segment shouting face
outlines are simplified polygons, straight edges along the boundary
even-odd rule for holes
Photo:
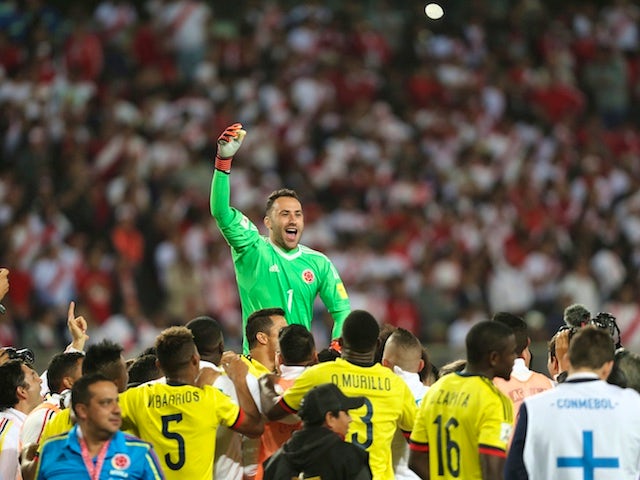
[[[270,232],[269,236],[272,242],[281,248],[288,251],[297,248],[304,226],[304,218],[301,205],[299,201],[292,197],[283,196],[276,199],[270,209],[265,218],[264,222]]]

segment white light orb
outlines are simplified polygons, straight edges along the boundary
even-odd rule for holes
[[[425,6],[425,14],[426,14],[428,18],[436,20],[441,18],[444,14],[444,10],[443,9],[439,4],[435,3],[430,3]]]

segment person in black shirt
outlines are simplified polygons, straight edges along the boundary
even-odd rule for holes
[[[298,414],[303,422],[303,428],[293,434],[291,438],[272,456],[264,462],[264,480],[298,478],[302,479],[309,478],[328,480],[370,480],[372,476],[366,451],[344,441],[351,418],[348,411],[363,406],[365,397],[346,397],[336,385],[328,383],[314,387],[304,397]]]

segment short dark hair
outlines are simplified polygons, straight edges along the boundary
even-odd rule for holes
[[[342,332],[343,345],[358,353],[367,353],[375,350],[380,332],[380,328],[378,322],[369,312],[362,310],[353,310],[347,316],[344,321]]]
[[[0,411],[13,407],[19,402],[16,389],[20,386],[26,387],[26,379],[24,371],[22,369],[23,361],[18,359],[14,359],[0,365]]]
[[[258,310],[249,315],[246,322],[245,332],[250,349],[254,347],[257,341],[257,334],[261,332],[268,333],[273,326],[274,323],[271,317],[277,315],[284,316],[286,312],[281,308],[275,307],[273,308],[267,308]]]
[[[580,304],[573,304],[566,307],[563,312],[563,319],[566,325],[577,327],[581,327],[588,323],[591,318],[591,313],[584,305]]]
[[[400,368],[406,371],[413,371],[415,361],[418,357],[422,360],[424,350],[419,340],[413,333],[406,329],[400,327],[395,329],[387,339],[385,343],[385,348],[383,354],[383,358],[391,359]],[[428,363],[428,360],[423,363]]]
[[[306,327],[296,324],[286,326],[280,330],[278,338],[279,342],[279,349],[285,364],[290,366],[297,365],[303,365],[311,360],[316,349],[314,337]]]
[[[390,324],[386,323],[380,328],[380,332],[378,336],[379,340],[377,346],[374,361],[378,363],[382,362],[383,355],[385,346],[387,341],[391,335],[396,329],[396,327]]]
[[[220,323],[211,317],[207,316],[202,316],[194,318],[185,325],[193,335],[195,345],[201,355],[213,353],[219,347],[224,344],[223,331]]]
[[[108,340],[104,340],[99,343],[92,345],[87,348],[82,367],[82,374],[85,375],[91,373],[103,372],[104,368],[113,363],[119,362],[122,356],[123,348],[121,345]]]
[[[512,329],[501,323],[494,321],[481,321],[473,326],[469,331],[465,339],[468,364],[477,365],[482,364],[487,360],[490,353],[496,351],[501,351],[505,346],[506,339],[513,334]]]
[[[191,331],[183,326],[174,326],[166,329],[161,332],[156,339],[155,345],[158,361],[162,370],[167,377],[177,373],[191,361],[192,356],[196,350],[195,343]]]
[[[392,331],[387,340],[387,341],[391,340],[392,341],[400,346],[405,349],[414,350],[422,350],[422,346],[419,340],[413,333],[406,329],[399,327]]]
[[[51,360],[47,368],[47,382],[50,392],[55,393],[61,393],[63,387],[62,384],[64,377],[70,374],[76,366],[79,360],[84,358],[84,354],[81,352],[64,352],[55,355]]]
[[[296,192],[291,189],[284,188],[273,191],[269,196],[267,200],[265,212],[268,215],[274,203],[278,198],[283,197],[289,197],[294,198],[299,201],[299,198]]]
[[[420,380],[423,384],[428,380],[430,382],[429,384],[435,383],[440,377],[439,370],[431,361],[427,350],[423,346],[422,351],[422,358],[424,365],[422,369],[418,373]]]
[[[340,352],[329,347],[326,347],[318,352],[318,363],[330,362],[335,360],[341,357]]]
[[[127,388],[133,387],[161,377],[162,373],[158,367],[156,362],[157,358],[156,355],[150,354],[146,354],[135,358],[128,370],[129,377],[129,381]]]
[[[99,382],[105,381],[113,383],[112,380],[103,375],[103,374],[95,372],[81,376],[74,384],[71,391],[71,407],[75,413],[77,404],[89,405],[91,398],[91,393],[89,390],[90,386]]]
[[[587,326],[582,328],[574,335],[569,344],[569,362],[573,368],[581,368],[598,369],[608,362],[614,360],[615,350],[614,342],[608,332],[602,329],[590,326]]]
[[[503,324],[511,328],[515,336],[516,344],[516,353],[519,357],[529,344],[528,326],[522,317],[513,314],[508,312],[499,312],[494,314],[492,320]]]

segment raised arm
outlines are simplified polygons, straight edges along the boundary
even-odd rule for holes
[[[235,387],[239,405],[245,416],[240,424],[234,426],[234,430],[253,438],[258,437],[264,432],[264,421],[255,403],[247,385],[246,378],[248,373],[248,369],[245,363],[241,361],[239,355],[232,352],[224,352],[221,363]]]
[[[329,311],[334,321],[331,338],[336,339],[340,337],[342,333],[342,327],[345,319],[351,310],[349,299],[346,289],[337,271],[331,262],[327,257],[328,271],[322,282],[319,294],[328,311]]]
[[[75,317],[75,302],[71,301],[69,305],[67,322],[68,330],[72,338],[71,344],[67,346],[66,351],[76,351],[83,352],[85,344],[89,337],[86,333],[87,331],[87,323],[82,315]]]
[[[245,136],[246,132],[240,123],[235,123],[224,130],[217,140],[217,150],[215,162],[215,169],[212,181],[210,196],[210,208],[212,216],[217,220],[220,226],[224,226],[231,222],[234,214],[229,205],[230,196],[230,192],[228,175],[230,174],[233,157],[240,147]]]

